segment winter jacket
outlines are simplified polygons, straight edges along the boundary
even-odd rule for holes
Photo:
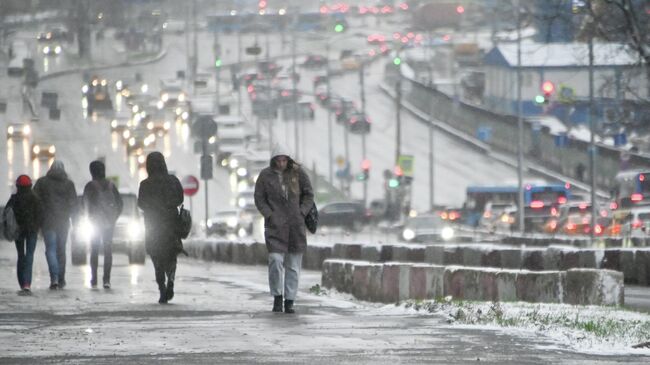
[[[17,189],[17,193],[12,195],[6,205],[12,207],[18,224],[22,232],[37,233],[41,226],[42,225],[43,215],[41,202],[30,186],[26,187],[19,186]]]
[[[264,223],[265,229],[264,235],[268,251],[275,253],[304,253],[307,244],[304,218],[312,207],[314,196],[309,177],[299,165],[290,159],[287,169],[281,175],[274,167],[273,157],[284,155],[289,157],[288,152],[284,152],[277,148],[273,153],[270,166],[261,171],[256,182],[254,196],[256,206],[265,219]]]
[[[59,228],[67,228],[70,223],[70,219],[77,214],[78,206],[77,196],[74,184],[67,176],[63,164],[59,161],[55,161],[45,176],[38,179],[34,187],[34,191],[39,198],[43,206],[43,212],[44,218],[42,228],[44,230],[51,230]]]
[[[176,231],[178,212],[177,207],[183,203],[183,191],[180,181],[174,176],[169,174],[162,154],[153,151],[147,156],[146,167],[149,177],[140,183],[138,198],[138,206],[143,210],[145,221],[145,245],[147,253],[153,256],[166,256],[180,253],[182,249],[182,243]]]
[[[90,165],[90,169],[92,180],[85,185],[83,195],[83,204],[84,212],[89,216],[90,220],[99,224],[112,226],[121,213],[123,208],[123,202],[118,190],[114,184],[105,178],[105,165],[99,161],[93,161]],[[102,206],[101,197],[102,192],[109,190],[112,197],[113,208]],[[107,215],[114,215],[108,218]]]

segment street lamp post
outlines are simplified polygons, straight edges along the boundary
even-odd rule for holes
[[[517,12],[517,74],[517,115],[518,137],[517,160],[518,195],[518,213],[517,211],[519,232],[523,233],[525,229],[524,210],[524,198],[523,175],[524,166],[523,142],[524,136],[523,129],[523,116],[522,91],[521,55],[521,16],[520,1],[517,0],[515,8]]]

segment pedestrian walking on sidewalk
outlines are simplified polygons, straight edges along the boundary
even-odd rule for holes
[[[31,294],[32,271],[34,254],[37,242],[38,230],[40,229],[43,217],[41,204],[38,198],[32,189],[32,181],[28,175],[20,175],[16,181],[17,192],[11,196],[5,207],[12,207],[19,230],[19,234],[15,242],[18,257],[17,260],[17,276],[19,285],[21,289],[20,295],[27,295]]]
[[[78,208],[77,196],[74,184],[67,176],[63,162],[55,159],[46,175],[38,179],[34,187],[34,191],[42,203],[44,220],[41,228],[46,248],[46,256],[51,279],[50,289],[63,289],[66,284],[65,278],[66,262],[66,246],[71,219],[77,214]]]
[[[270,166],[261,171],[256,182],[254,195],[256,207],[264,217],[265,239],[268,252],[268,271],[270,291],[274,299],[273,312],[282,312],[284,298],[284,313],[294,313],[294,303],[297,292],[301,267],[302,257],[307,244],[304,218],[309,212],[313,204],[314,195],[308,175],[290,156],[290,152],[281,146],[277,146],[272,153],[271,157]]]
[[[159,304],[165,304],[174,297],[174,284],[178,254],[182,252],[182,243],[176,228],[178,219],[178,208],[183,202],[183,191],[180,181],[174,176],[169,174],[163,155],[158,152],[152,152],[147,156],[146,169],[149,177],[140,183],[138,198],[138,206],[144,211],[145,225],[145,245],[146,251],[150,256],[154,266],[156,279],[160,291]]]
[[[122,211],[123,205],[122,199],[115,185],[105,177],[105,166],[103,162],[97,160],[90,163],[89,167],[92,178],[92,180],[86,184],[83,194],[83,204],[84,212],[94,227],[94,231],[91,240],[91,253],[90,257],[91,273],[91,288],[97,288],[97,280],[98,258],[100,248],[103,248],[104,263],[103,268],[103,286],[106,290],[111,288],[110,278],[112,263],[112,241],[115,224]]]

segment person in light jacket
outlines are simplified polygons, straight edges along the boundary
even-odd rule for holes
[[[294,302],[296,297],[301,267],[302,257],[307,245],[306,230],[304,219],[309,212],[313,204],[314,196],[309,177],[303,169],[291,157],[289,152],[281,146],[277,146],[272,153],[270,166],[261,171],[256,182],[254,195],[256,207],[264,218],[265,240],[269,254],[268,261],[268,271],[270,291],[274,297],[273,312],[282,312],[284,298],[284,313],[294,313]]]

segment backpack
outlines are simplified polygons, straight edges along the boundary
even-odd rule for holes
[[[182,240],[188,237],[192,227],[192,220],[190,212],[181,205],[177,218],[177,225],[176,230],[178,235]]]
[[[18,224],[16,219],[14,210],[12,205],[7,205],[4,209],[2,213],[1,220],[1,227],[2,234],[7,241],[13,241],[17,240],[20,234],[20,228]]]
[[[113,184],[109,180],[107,187],[104,189],[99,181],[94,182],[97,192],[97,196],[96,207],[100,221],[106,225],[113,225],[121,213],[113,191]]]

